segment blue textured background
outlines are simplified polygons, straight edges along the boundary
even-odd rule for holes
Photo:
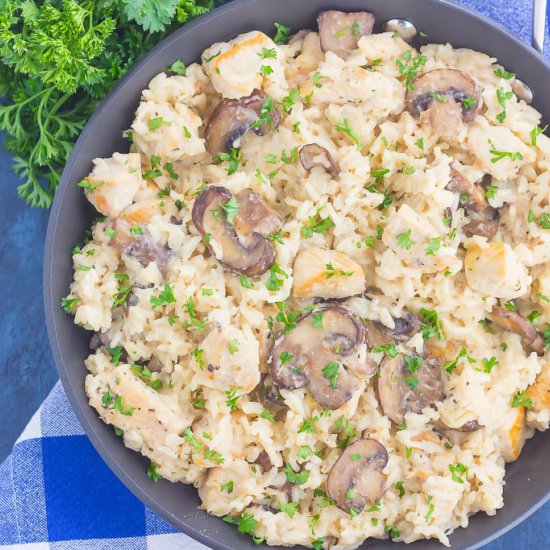
[[[57,377],[47,339],[42,301],[42,271],[43,251],[48,212],[29,208],[17,197],[16,186],[18,182],[11,170],[11,156],[0,147],[0,288],[2,298],[0,302],[0,463],[9,452],[15,440],[56,381]],[[550,528],[550,502],[539,511],[509,533],[490,545],[486,546],[486,550],[541,550],[550,548],[547,532]],[[530,37],[531,21],[531,0],[461,0],[460,3],[486,14],[505,25],[510,31],[526,40]],[[547,29],[546,50],[550,52],[550,43]]]

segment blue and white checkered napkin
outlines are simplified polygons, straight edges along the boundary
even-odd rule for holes
[[[142,550],[164,550],[169,549],[206,550],[205,546],[180,533],[153,513],[131,494],[109,469],[92,446],[75,416],[59,381],[41,407],[33,417],[16,444],[11,455],[0,466],[0,547],[63,550]]]
[[[0,546],[18,547],[24,545],[37,549],[80,550],[115,549],[119,550],[168,549],[205,550],[205,546],[178,532],[148,509],[128,491],[108,468],[93,448],[74,415],[59,382],[34,416],[15,446],[12,453],[0,467]],[[460,2],[489,16],[505,25],[515,34],[529,42],[531,8],[532,0],[461,0]],[[547,35],[547,59],[550,46]]]

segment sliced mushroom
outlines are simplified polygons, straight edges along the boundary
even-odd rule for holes
[[[462,227],[465,236],[470,237],[477,235],[486,237],[488,241],[492,240],[498,230],[500,216],[497,210],[488,204],[483,187],[467,180],[461,173],[454,169],[451,169],[451,177],[446,189],[451,191],[460,195],[460,205],[468,212],[469,222]]]
[[[446,68],[431,70],[413,79],[406,95],[407,108],[416,117],[421,116],[429,121],[435,133],[441,136],[453,138],[458,135],[464,124],[474,120],[481,106],[481,91],[474,80],[467,74],[459,70]]]
[[[433,426],[436,431],[444,433],[448,432],[471,433],[477,431],[482,428],[482,427],[477,420],[472,420],[466,422],[460,426],[455,428],[450,427],[440,420],[431,421]]]
[[[404,356],[400,354],[393,358],[387,356],[382,360],[377,381],[377,392],[380,405],[385,415],[396,424],[402,424],[404,420],[404,415],[408,412],[420,413],[425,407],[444,398],[442,372],[439,361],[431,359],[422,361],[422,366],[414,372],[410,371]],[[417,354],[413,358],[418,358]]]
[[[508,310],[500,306],[494,305],[489,316],[489,319],[505,330],[517,333],[521,337],[522,343],[527,350],[536,352],[539,356],[544,353],[544,340],[538,331],[531,323],[516,312]]]
[[[102,332],[94,332],[90,340],[89,346],[91,351],[95,351],[104,346],[108,346],[110,343],[110,339],[107,334],[108,333]]]
[[[356,441],[346,448],[333,466],[329,474],[326,487],[328,496],[335,501],[336,505],[342,510],[349,513],[351,508],[360,513],[369,504],[373,504],[382,497],[385,491],[386,476],[383,472],[389,458],[385,447],[375,439],[364,438]]]
[[[318,17],[318,23],[321,48],[323,52],[331,51],[343,58],[349,53],[356,49],[361,36],[371,35],[375,21],[375,17],[372,13],[363,11],[359,12],[345,12],[334,10],[328,10],[320,13]]]
[[[239,205],[239,209],[234,219],[234,226],[240,238],[246,242],[252,237],[254,233],[259,233],[265,237],[278,231],[282,226],[284,222],[283,218],[266,203],[260,195],[256,193],[250,188],[246,188],[237,193],[235,197]]]
[[[397,318],[393,318],[394,322],[394,328],[390,329],[378,321],[368,321],[367,325],[368,329],[368,342],[370,348],[381,345],[387,345],[392,341],[399,343],[406,342],[420,330],[421,326],[420,319],[404,307],[402,317]]]
[[[277,103],[261,91],[256,89],[249,96],[236,99],[223,99],[216,107],[211,115],[205,131],[206,149],[212,155],[218,155],[233,146],[236,140],[251,128],[257,135],[264,135],[278,127],[282,119],[282,113]],[[265,121],[260,125],[255,125],[260,119]]]
[[[359,362],[356,354],[358,346],[365,341],[365,330],[361,322],[347,310],[339,306],[329,305],[318,309],[303,316],[292,331],[277,338],[268,361],[273,380],[280,388],[295,389],[307,386],[314,399],[321,405],[330,409],[337,409],[350,400],[356,387],[355,379],[345,367],[351,368],[356,371],[361,370],[354,364]],[[373,368],[364,373],[369,377],[375,373]]]
[[[230,191],[224,187],[214,186],[209,186],[197,197],[192,210],[192,219],[199,232],[205,237],[206,245],[214,256],[224,267],[233,272],[253,276],[260,275],[269,269],[275,260],[276,254],[274,248],[262,233],[268,227],[271,231],[276,225],[274,220],[279,220],[282,225],[282,219],[260,198],[253,191],[248,190],[244,211],[241,215],[238,225],[245,232],[240,239],[235,225],[236,215],[230,224],[229,218],[223,208],[233,197]],[[256,212],[256,207],[266,218],[268,210],[271,222],[267,223],[260,219]],[[212,246],[212,241],[216,241],[216,248]]]
[[[265,473],[269,471],[273,466],[271,462],[270,458],[266,451],[262,451],[259,455],[255,461],[255,464],[257,464],[262,468],[262,472]]]
[[[155,262],[161,273],[165,276],[169,262],[172,256],[171,252],[168,248],[157,245],[153,240],[148,230],[139,224],[132,225],[127,221],[121,218],[117,218],[112,226],[116,234],[110,241],[110,246],[119,252],[124,253],[136,259],[142,266],[147,267],[151,262]],[[140,227],[141,234],[132,234],[132,227]]]
[[[163,369],[163,364],[160,360],[156,355],[152,355],[147,364],[147,368],[152,372],[161,372]]]
[[[470,181],[457,170],[453,168],[450,172],[450,179],[445,188],[446,189],[460,195],[460,204],[469,211],[480,212],[488,206],[485,194],[483,188]]]
[[[330,152],[326,148],[321,146],[316,143],[311,143],[301,147],[299,155],[301,163],[305,170],[310,171],[315,167],[320,166],[325,169],[325,171],[335,177],[339,174],[340,170],[338,164]]]

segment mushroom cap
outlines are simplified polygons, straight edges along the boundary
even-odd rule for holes
[[[444,68],[446,69],[435,69],[422,74],[413,79],[406,95],[406,102],[407,108],[416,118],[425,112],[435,132],[440,135],[448,137],[455,137],[461,129],[463,124],[474,120],[481,107],[481,91],[474,80],[467,74],[460,70]],[[472,99],[473,103],[466,107],[462,104],[467,99]]]
[[[480,185],[469,181],[457,170],[451,169],[450,180],[446,187],[446,189],[460,195],[460,205],[468,212],[469,222],[461,228],[466,237],[471,237],[475,235],[486,237],[489,242],[493,239],[498,230],[500,216],[498,210],[490,206],[487,201],[484,188]]]
[[[330,152],[325,148],[316,143],[310,143],[301,147],[299,154],[300,161],[305,170],[310,171],[316,166],[321,166],[328,173],[335,177],[339,174],[340,170],[338,164]]]
[[[337,409],[350,400],[356,387],[354,377],[344,368],[344,364],[352,365],[359,360],[355,356],[358,346],[365,341],[365,330],[361,322],[345,308],[333,305],[327,305],[305,315],[300,318],[295,328],[287,334],[282,334],[276,339],[268,361],[270,370],[275,384],[284,389],[295,389],[307,386],[314,399],[321,405],[330,409]],[[314,325],[314,313],[322,313],[322,327]]]
[[[393,318],[395,326],[392,330],[378,321],[370,321],[367,323],[368,331],[368,338],[369,348],[381,345],[388,345],[392,340],[398,343],[406,342],[419,331],[421,327],[421,323],[419,318],[404,307],[401,318]]]
[[[372,13],[363,11],[357,12],[344,12],[336,10],[328,10],[320,13],[317,20],[319,29],[320,44],[323,52],[330,51],[344,58],[349,53],[356,49],[360,37],[371,34],[376,19]]]
[[[414,372],[410,372],[403,353],[393,358],[386,356],[381,363],[377,380],[377,392],[379,403],[385,415],[396,424],[402,424],[404,420],[404,415],[408,412],[420,413],[425,407],[443,398],[444,394],[443,387],[442,370],[437,360],[424,360],[421,367]],[[413,355],[414,359],[419,356]]]
[[[209,235],[210,239],[206,245],[216,259],[227,269],[232,272],[252,276],[260,275],[269,269],[275,260],[276,253],[273,247],[263,235],[257,232],[252,232],[243,236],[244,244],[239,238],[234,225],[229,222],[222,206],[226,204],[233,196],[229,190],[220,186],[209,186],[197,197],[192,210],[192,219],[199,232],[204,236]],[[211,242],[213,238],[221,250],[221,256],[218,256]],[[246,218],[242,216],[241,226],[247,226]],[[251,213],[254,209],[247,207],[247,212]],[[263,205],[268,206],[262,201]]]
[[[217,155],[233,146],[234,142],[251,128],[260,118],[262,109],[269,97],[260,90],[254,90],[251,95],[237,99],[224,99],[216,106],[209,119],[205,132],[206,149],[212,155]],[[271,111],[269,115],[270,120],[252,129],[259,135],[263,135],[278,127],[282,119],[282,114],[276,102],[271,101]]]
[[[352,507],[358,512],[362,511],[367,504],[373,504],[382,497],[385,491],[386,475],[382,472],[388,461],[388,454],[384,446],[376,440],[371,438],[362,438],[347,446],[330,471],[327,481],[327,493],[340,509],[348,513]]]
[[[172,256],[171,252],[167,247],[156,245],[147,229],[141,224],[131,224],[120,217],[115,219],[113,226],[116,235],[110,240],[110,246],[119,252],[124,253],[136,259],[142,266],[147,267],[152,261],[156,264],[163,276],[165,276],[167,271],[168,263]],[[131,230],[133,226],[138,226],[142,229],[142,233],[138,235],[132,235]]]
[[[544,354],[544,340],[535,327],[531,323],[516,312],[508,310],[500,306],[494,305],[489,315],[489,319],[505,330],[517,333],[521,338],[523,344],[529,351],[533,351],[540,355]]]

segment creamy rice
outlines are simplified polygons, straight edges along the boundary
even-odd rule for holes
[[[550,311],[550,139],[535,131],[542,115],[511,93],[512,76],[486,54],[445,45],[427,45],[417,51],[392,33],[366,35],[353,24],[337,33],[355,35],[350,53],[322,52],[318,32],[299,33],[289,44],[279,44],[256,30],[205,50],[201,64],[157,75],[144,91],[132,127],[132,152],[96,160],[83,192],[102,215],[85,245],[73,251],[75,278],[64,305],[79,325],[96,333],[87,363],[86,393],[100,417],[121,435],[125,445],[152,460],[148,475],[195,485],[207,513],[233,517],[240,529],[273,544],[352,549],[371,536],[407,542],[433,537],[448,545],[448,536],[478,511],[492,516],[501,507],[506,463],[517,459],[525,440],[550,425],[550,364],[548,350]],[[354,385],[339,408],[322,407],[311,385],[279,390],[281,402],[273,403],[257,388],[271,385],[274,341],[285,337],[279,311],[303,312],[296,329],[314,313],[337,305],[358,321],[368,334],[336,369],[335,387],[349,374]],[[280,232],[266,241],[276,254],[275,263],[263,274],[247,277],[226,268],[220,235],[199,232],[191,212],[205,188],[224,187],[231,196],[250,188],[282,217]],[[390,333],[409,314],[423,322],[422,328],[395,342],[395,351],[439,367],[442,395],[417,411],[406,411],[402,422],[391,422],[379,384],[393,355],[392,346],[374,346],[373,326]],[[346,445],[361,438],[375,439],[387,452],[380,498],[353,510],[327,498],[327,477]],[[458,69],[474,80],[480,95],[479,112],[457,126],[455,135],[441,135],[428,115],[433,107],[445,109],[456,100],[434,88],[428,108],[418,116],[405,101],[411,94],[412,66],[418,75],[437,69]],[[214,162],[204,132],[219,101],[247,97],[257,89],[276,106],[265,110],[268,124],[278,108],[283,119],[261,135],[249,130],[234,143],[241,157],[234,174],[227,156]],[[471,197],[446,188],[456,172],[479,191],[499,230],[488,238],[464,229],[472,218]],[[515,315],[511,322],[546,335],[546,347],[537,354],[516,331],[506,330],[494,317],[498,306]],[[335,170],[326,162],[306,170],[300,160],[300,147],[314,142],[330,152]],[[421,385],[411,369],[409,385],[423,397]],[[438,313],[440,336],[428,310]],[[463,113],[473,109],[464,96]],[[228,209],[220,215],[230,225]]]

